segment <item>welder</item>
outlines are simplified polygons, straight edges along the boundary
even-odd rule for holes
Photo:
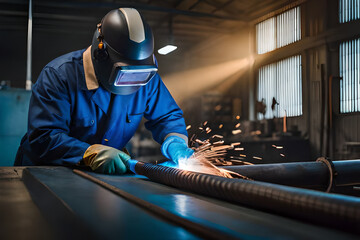
[[[191,156],[193,152],[187,145],[188,140],[185,122],[182,116],[182,112],[165,86],[157,72],[158,68],[157,62],[153,52],[154,46],[153,34],[149,26],[137,10],[133,8],[120,8],[111,11],[105,15],[96,28],[90,47],[61,56],[47,64],[42,71],[33,87],[28,116],[28,130],[21,142],[14,165],[85,165],[97,172],[111,174],[122,174],[126,172],[129,155],[122,150],[134,134],[144,116],[146,120],[145,127],[152,132],[153,138],[161,144],[161,150],[165,157],[176,163],[179,159]]]

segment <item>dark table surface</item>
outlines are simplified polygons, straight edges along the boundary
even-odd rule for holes
[[[0,169],[0,239],[66,239],[70,238],[91,239],[195,239],[202,238],[197,235],[143,207],[139,206],[99,185],[76,174],[71,169],[63,167],[34,167],[26,168],[7,167]],[[113,176],[89,173],[92,176],[138,198],[155,205],[170,213],[192,222],[224,232],[234,238],[245,239],[354,239],[358,237],[344,232],[312,225],[287,218],[202,196],[152,182],[144,177],[131,175],[119,176]]]

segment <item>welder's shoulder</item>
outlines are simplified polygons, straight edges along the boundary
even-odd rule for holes
[[[145,86],[140,88],[140,89],[137,93],[138,96],[142,95],[147,97],[147,98],[151,97],[156,93],[157,93],[160,88],[160,85],[161,79],[159,75],[159,74],[156,74]]]
[[[52,68],[53,69],[57,71],[64,71],[70,68],[76,68],[80,63],[82,66],[82,55],[85,50],[85,49],[72,52],[71,52],[56,58],[47,64],[46,67]]]
[[[43,69],[34,87],[43,86],[53,87],[57,86],[57,87],[61,86],[65,87],[66,86],[72,85],[76,86],[76,82],[79,77],[82,77],[83,72],[81,69],[83,68],[82,59],[82,54],[85,50],[74,51],[61,56],[53,60],[46,65]]]
[[[162,81],[160,75],[157,73],[149,82],[147,85],[145,85],[148,90],[152,91],[157,89],[158,87],[159,89],[159,85]]]
[[[56,78],[60,80],[60,81],[67,82],[74,80],[75,82],[79,77],[83,77],[83,66],[82,55],[85,50],[85,49],[72,52],[71,52],[56,58],[50,62],[44,67],[43,71],[48,72]]]

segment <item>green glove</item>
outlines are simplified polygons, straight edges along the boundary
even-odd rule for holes
[[[101,173],[110,174],[124,174],[127,169],[128,160],[130,159],[130,156],[123,152],[117,149],[107,146],[99,144],[94,144],[89,147],[85,152],[83,158],[84,163],[86,166],[90,166],[93,171]]]

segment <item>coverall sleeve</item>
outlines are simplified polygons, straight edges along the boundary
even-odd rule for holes
[[[66,163],[75,164],[81,160],[84,153],[90,145],[75,138],[69,136],[69,127],[71,119],[71,104],[70,93],[71,89],[67,83],[62,77],[59,72],[50,67],[45,67],[41,73],[33,89],[29,107],[28,134],[28,138],[31,151],[37,158],[32,160],[37,164],[62,164]]]
[[[166,136],[173,133],[181,134],[187,137],[187,132],[182,110],[178,106],[163,82],[162,81],[159,75],[157,75],[154,80],[153,90],[149,97],[147,101],[147,106],[145,111],[144,116],[148,121],[145,123],[145,127],[152,132],[153,137],[158,143],[162,144]]]

